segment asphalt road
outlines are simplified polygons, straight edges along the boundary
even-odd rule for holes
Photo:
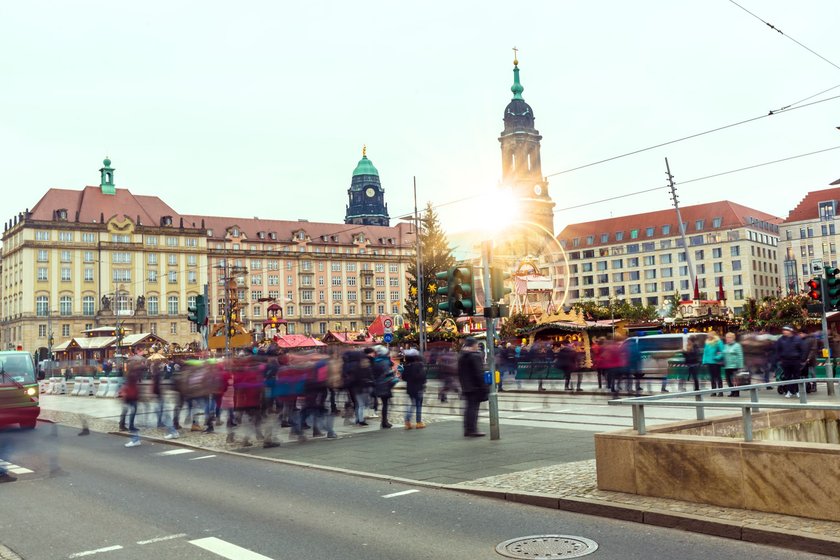
[[[494,546],[508,539],[538,534],[560,534],[587,537],[601,546],[588,558],[629,560],[658,558],[791,560],[820,557],[729,540],[480,498],[461,494],[282,465],[261,460],[194,451],[175,446],[145,442],[138,448],[124,448],[125,438],[100,434],[78,437],[75,430],[41,424],[35,432],[0,431],[0,458],[33,472],[20,474],[19,481],[0,485],[0,541],[27,560],[74,558],[115,559],[160,558],[263,560],[325,558],[360,559],[498,559]],[[50,477],[50,467],[59,467],[67,474]]]

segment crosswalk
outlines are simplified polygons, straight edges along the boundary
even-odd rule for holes
[[[132,549],[139,553],[141,548],[145,550],[148,545],[167,546],[168,543],[178,543],[182,551],[184,546],[199,548],[215,556],[231,560],[276,560],[270,557],[216,537],[206,537],[183,541],[189,536],[185,533],[178,534],[158,536],[132,543],[116,544],[105,547],[75,552],[67,556],[68,559],[85,558],[98,558],[107,559],[110,552],[123,551],[130,554]],[[156,555],[167,556],[159,548]],[[197,552],[188,553],[190,557],[196,557]]]
[[[11,463],[4,460],[0,459],[0,467],[5,468],[9,472],[13,474],[26,474],[33,473],[33,470]]]

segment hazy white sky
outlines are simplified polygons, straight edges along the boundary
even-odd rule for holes
[[[417,177],[420,200],[441,204],[497,186],[501,172],[498,139],[512,81],[511,46],[518,45],[525,99],[532,105],[542,136],[543,173],[549,174],[664,141],[767,113],[840,83],[840,71],[725,0],[562,0],[534,2],[248,1],[4,2],[0,8],[2,67],[0,147],[5,220],[35,203],[48,187],[76,188],[98,184],[98,169],[105,154],[112,158],[118,185],[141,194],[157,194],[179,212],[342,222],[350,178],[364,143],[381,175],[392,217],[411,210],[412,175]],[[549,179],[551,193],[559,208],[665,184],[663,157],[668,156],[678,181],[840,145],[840,99]],[[836,151],[681,187],[681,203],[688,204],[727,198],[783,217],[805,194],[840,178],[840,149]],[[836,0],[743,0],[742,4],[833,62],[840,64],[840,43],[835,39],[840,7]],[[670,201],[665,190],[555,214],[556,230],[574,222],[667,207]],[[440,208],[445,227],[458,229],[453,220],[477,205],[471,201]],[[839,88],[815,99],[840,95]]]

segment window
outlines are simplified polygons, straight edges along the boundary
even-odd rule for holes
[[[48,279],[48,271],[47,267],[38,267],[37,272],[37,280],[40,281],[47,281]]]
[[[670,235],[671,231],[671,226],[669,225],[665,225],[661,226],[661,234],[664,235]]]
[[[669,252],[669,254],[664,254],[660,256],[660,264],[671,264],[672,262],[672,256]]]
[[[647,269],[649,270],[645,270],[645,279],[656,279],[657,277],[657,271],[654,269]]]
[[[639,251],[639,245],[637,244],[630,244],[626,246],[626,251],[631,254],[634,253],[638,253]]]
[[[651,252],[655,250],[655,243],[653,242],[646,242],[642,243],[642,251],[645,252]]]
[[[156,236],[146,236],[145,241],[146,245],[155,246],[159,245],[158,244],[158,237]]]
[[[177,255],[173,254],[168,254],[167,257],[167,264],[170,266],[177,266],[178,262]]]
[[[675,291],[674,290],[674,282],[672,281],[665,281],[663,282],[662,283],[662,291],[671,292]]]
[[[613,282],[620,282],[624,281],[624,273],[620,272],[613,274]]]
[[[67,282],[71,281],[71,268],[67,267],[62,267],[61,270],[61,281],[63,282]]]
[[[158,280],[158,274],[156,270],[148,270],[147,273],[147,281],[150,283],[156,283]]]
[[[653,282],[655,283],[646,283],[645,286],[645,292],[648,293],[655,293],[657,290],[657,283]]]
[[[694,246],[698,245],[702,245],[704,243],[704,239],[702,235],[696,235],[698,236],[693,236],[689,238],[689,245]]]
[[[68,316],[72,314],[72,296],[65,295],[60,297],[59,304],[59,314],[62,316]]]
[[[651,237],[653,236],[655,232],[655,228],[653,227],[647,227],[645,231],[646,238],[647,237]]]
[[[732,269],[733,271],[737,271],[742,270],[741,260],[734,260],[730,263],[732,264]]]
[[[645,266],[650,266],[655,265],[655,256],[651,255],[650,256],[646,256],[643,258],[643,262]]]
[[[735,290],[734,291],[734,299],[739,300],[745,299],[743,297],[743,290],[741,289],[737,289]]]
[[[661,277],[665,278],[674,276],[673,275],[673,268],[670,267],[661,269]]]
[[[623,267],[623,259],[613,259],[611,265],[613,269],[622,269]]]
[[[41,325],[38,325],[38,336],[42,338],[47,336],[47,325],[43,324],[39,324]]]
[[[49,316],[49,300],[48,296],[42,295],[36,297],[36,316]]]
[[[627,260],[628,264],[628,268],[634,268],[639,266],[639,258],[637,257],[631,257]]]
[[[70,325],[68,324],[64,324],[63,323],[61,332],[63,337],[69,337],[70,335]]]
[[[712,258],[713,258],[717,259],[722,258],[722,249],[720,248],[713,248],[712,251]]]
[[[703,264],[697,264],[696,267],[696,273],[699,274],[705,274],[705,265]]]
[[[179,299],[177,295],[169,295],[167,299],[167,311],[169,315],[178,315],[179,311]]]
[[[608,274],[601,274],[597,275],[597,282],[600,283],[607,283],[609,282],[609,278]]]
[[[94,243],[96,238],[95,234],[93,233],[83,233],[82,232],[81,237],[83,243]]]
[[[628,279],[632,281],[638,281],[640,278],[640,272],[638,271],[630,271],[628,274]]]
[[[194,271],[188,271],[187,276],[188,283],[193,284],[197,283],[197,273]]]
[[[695,221],[695,230],[698,231],[702,231],[704,227],[704,221],[705,220],[701,219]]]
[[[630,239],[636,239],[638,238],[639,230],[637,229],[633,229],[630,233]]]
[[[596,264],[596,268],[598,271],[602,271],[607,270],[607,261],[598,261]]]
[[[112,263],[119,264],[131,264],[131,254],[127,252],[112,252]]]
[[[92,251],[85,251],[83,254],[83,261],[86,263],[93,263],[94,261],[94,252]]]
[[[670,249],[672,246],[672,240],[668,239],[669,240],[661,240],[660,243],[660,249]]]
[[[169,284],[176,284],[177,282],[177,271],[173,270],[169,270],[167,274]]]
[[[74,239],[74,235],[72,231],[59,231],[58,236],[58,240],[61,242],[72,242]]]
[[[179,244],[179,237],[167,236],[166,239],[166,246],[171,247],[177,247]]]
[[[688,266],[680,266],[679,269],[679,275],[682,276],[687,276],[688,274]]]
[[[36,236],[36,241],[49,241],[50,239],[50,231],[45,231],[39,230],[35,232]]]
[[[699,261],[704,259],[704,251],[702,250],[696,250],[694,254],[695,258],[695,259]]]
[[[733,278],[733,285],[738,286],[742,285],[742,275],[738,274],[740,275],[733,275],[732,280]]]
[[[586,239],[586,243],[587,245],[591,245],[594,244],[595,238],[595,236],[593,235],[589,235]]]
[[[622,241],[624,237],[624,232],[616,232],[615,235],[615,240],[618,241]]]
[[[714,217],[712,223],[712,227],[715,228],[720,228],[722,225],[722,218],[720,217]]]
[[[170,334],[177,334],[177,322],[171,322],[170,325]]]
[[[37,255],[37,261],[40,262],[48,262],[48,251],[43,249],[39,249]]]
[[[603,243],[607,243],[609,240],[609,234],[605,233],[602,233],[600,236],[600,241],[603,245]]]
[[[713,272],[718,273],[722,273],[723,271],[723,266],[721,262],[717,262],[713,264]]]
[[[158,263],[158,254],[156,253],[148,253],[147,258],[147,264],[150,265],[157,265]]]
[[[93,316],[95,312],[95,301],[93,296],[88,295],[82,297],[82,314],[86,316]]]

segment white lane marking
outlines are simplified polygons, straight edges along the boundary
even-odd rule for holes
[[[15,468],[11,468],[9,469],[11,473],[18,474],[25,474],[32,473],[33,471],[27,468],[22,467],[19,467]]]
[[[81,557],[90,556],[98,553],[111,551],[123,549],[122,545],[116,545],[114,546],[106,547],[98,549],[92,550],[71,554],[68,558],[77,558]]]
[[[223,540],[213,537],[192,540],[187,542],[203,549],[230,560],[273,560],[268,557],[238,546]]]
[[[216,457],[216,455],[205,455],[207,456],[203,456],[191,458],[188,460],[192,461],[195,460],[199,460],[211,458]]]
[[[167,535],[169,536],[158,537],[151,539],[143,541],[137,541],[136,544],[143,545],[155,543],[174,539],[181,538],[188,535],[185,533],[179,533],[181,534]]]
[[[175,449],[167,451],[156,453],[156,455],[163,456],[167,456],[185,454],[194,453],[195,451],[191,449],[181,448],[177,448],[179,449]]]
[[[410,494],[419,492],[420,491],[416,489],[412,489],[381,496],[386,499],[397,497]]]

